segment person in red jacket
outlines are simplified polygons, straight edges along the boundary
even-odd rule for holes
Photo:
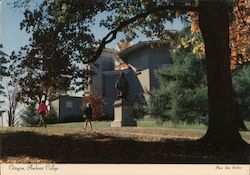
[[[46,128],[47,123],[47,119],[48,109],[46,103],[45,105],[45,101],[42,101],[39,105],[37,111],[40,117],[39,124],[38,123],[39,128],[42,122],[44,123],[44,127]]]

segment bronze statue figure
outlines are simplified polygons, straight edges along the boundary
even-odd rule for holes
[[[119,77],[116,82],[115,86],[117,90],[117,99],[122,99],[127,100],[128,93],[129,87],[127,79],[125,77],[124,71],[123,73],[122,71]]]

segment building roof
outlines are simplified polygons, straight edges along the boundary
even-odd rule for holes
[[[74,99],[72,98],[84,98],[82,97],[77,96],[63,95],[59,95],[54,97],[53,97],[49,99],[49,101],[53,101],[58,99],[62,97],[64,98],[65,97]]]
[[[161,41],[163,40],[155,40],[153,41],[142,41],[141,43],[141,41],[134,45],[123,50],[118,53],[117,53],[120,59],[121,58],[126,64],[128,60],[128,55],[143,48],[159,48],[163,47],[168,48],[170,47],[170,42],[165,40]]]
[[[107,71],[103,72],[104,77],[105,76],[112,75],[118,75],[122,72],[127,73],[131,71],[129,69],[125,69],[123,70],[117,70]]]

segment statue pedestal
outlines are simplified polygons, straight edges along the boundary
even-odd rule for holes
[[[133,112],[132,103],[131,103],[127,101],[122,100],[118,100],[114,102],[114,120],[115,121],[111,122],[111,127],[115,127],[132,126],[137,126],[137,122],[133,119]]]

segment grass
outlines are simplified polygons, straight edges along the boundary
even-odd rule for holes
[[[205,125],[201,124],[194,124],[180,123],[176,125],[175,125],[170,121],[165,122],[161,125],[158,125],[156,121],[153,119],[139,119],[141,120],[137,120],[137,125],[138,127],[157,128],[181,128],[200,129],[205,129],[207,128]],[[49,127],[54,127],[71,128],[81,128],[85,125],[84,124],[83,122],[74,122],[70,123],[62,123],[49,125]],[[95,127],[96,128],[100,129],[101,128],[110,128],[110,125],[111,121],[92,121],[92,123]]]
[[[140,119],[138,120],[137,121],[137,125],[138,127],[157,128],[177,128],[196,129],[207,129],[207,126],[203,124],[195,123],[195,124],[179,123],[175,125],[171,121],[167,121],[162,124],[163,125],[158,125],[156,121],[153,119]],[[48,126],[50,127],[54,127],[71,128],[81,128],[85,125],[84,124],[83,122],[73,122],[71,123],[64,123],[52,124]],[[100,129],[101,128],[110,128],[110,125],[111,121],[92,121],[92,123],[95,127],[96,128]],[[245,125],[250,129],[250,123],[249,121],[245,121]]]

